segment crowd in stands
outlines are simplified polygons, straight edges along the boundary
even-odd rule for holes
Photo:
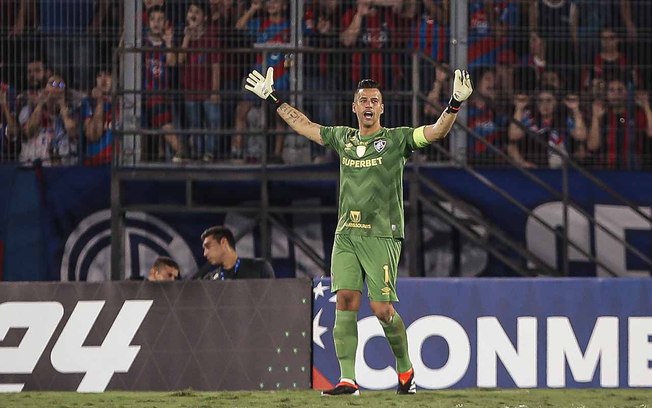
[[[451,18],[451,0],[304,0],[301,8],[287,0],[143,0],[140,22],[141,96],[140,103],[141,161],[182,163],[259,162],[266,147],[270,163],[301,163],[332,160],[332,155],[291,132],[275,114],[242,90],[242,80],[252,68],[275,67],[275,90],[289,99],[297,68],[301,69],[301,98],[296,100],[315,122],[328,125],[353,124],[349,109],[352,90],[360,79],[370,77],[379,82],[386,93],[384,126],[412,125],[412,104],[403,91],[411,91],[417,71],[420,91],[426,96],[418,113],[419,124],[435,120],[450,92]],[[559,168],[565,155],[585,166],[612,169],[647,169],[652,167],[652,111],[649,91],[652,87],[652,0],[469,0],[468,5],[468,65],[476,90],[468,105],[467,161],[473,165],[503,166],[511,162],[530,168]],[[98,165],[110,163],[114,152],[113,127],[122,115],[113,90],[121,72],[112,52],[125,43],[123,0],[0,0],[0,163],[57,165],[72,164]],[[299,27],[305,52],[300,55],[281,46],[293,42],[293,25]],[[410,51],[417,50],[424,56],[415,72]],[[266,144],[257,133],[263,127],[271,136]],[[431,152],[429,160],[448,160]],[[291,14],[300,8],[302,16]]]

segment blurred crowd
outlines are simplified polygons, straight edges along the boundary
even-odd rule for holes
[[[450,94],[452,28],[460,17],[449,0],[303,0],[301,5],[289,0],[143,0],[137,21],[130,22],[139,28],[140,103],[135,113],[142,131],[139,162],[200,163],[259,163],[264,153],[270,163],[312,163],[334,160],[331,154],[292,133],[270,110],[242,90],[242,80],[252,68],[275,67],[275,89],[286,98],[299,96],[293,100],[316,122],[326,125],[353,124],[349,108],[355,83],[370,76],[382,85],[385,96],[384,126],[414,125],[434,121]],[[558,168],[566,155],[586,167],[614,169],[647,169],[652,167],[652,113],[649,90],[652,86],[652,0],[469,0],[468,9],[467,64],[476,88],[468,105],[467,162],[481,166],[505,166],[511,161],[528,168]],[[113,52],[130,41],[124,37],[125,0],[0,0],[0,162],[28,165],[107,164],[114,158],[114,126],[128,112],[120,112],[119,79],[125,69]],[[447,160],[448,139],[439,148],[424,152],[424,160]],[[424,96],[414,121],[413,103],[407,94],[416,82]],[[267,140],[258,135],[263,128],[271,135]],[[420,51],[417,66],[411,53]],[[301,53],[289,46],[302,46]]]

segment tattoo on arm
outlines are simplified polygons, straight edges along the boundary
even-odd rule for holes
[[[277,110],[280,117],[294,130],[298,133],[323,146],[323,141],[319,132],[321,126],[311,121],[301,112],[287,103],[283,103]]]
[[[430,142],[433,142],[445,138],[448,134],[451,128],[455,118],[451,121],[449,117],[451,114],[445,111],[444,111],[435,123],[429,126],[433,132],[431,138],[426,135],[426,139]]]

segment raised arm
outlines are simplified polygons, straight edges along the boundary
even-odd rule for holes
[[[273,79],[274,71],[272,67],[269,67],[265,77],[255,69],[248,76],[246,80],[245,88],[255,94],[262,99],[277,104],[277,113],[294,131],[316,143],[324,145],[320,132],[322,126],[313,122],[302,112],[287,103],[282,101],[274,91],[273,86]]]
[[[312,141],[321,145],[325,145],[320,133],[321,125],[313,122],[303,113],[287,103],[283,102],[277,107],[277,112],[282,119],[296,132]]]
[[[466,70],[456,70],[453,85],[453,93],[450,99],[448,106],[435,123],[424,127],[424,138],[430,143],[443,138],[448,134],[456,118],[461,105],[471,94],[473,90],[470,76]]]

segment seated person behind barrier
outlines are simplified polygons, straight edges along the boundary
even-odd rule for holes
[[[235,239],[233,233],[227,228],[223,226],[213,226],[204,231],[201,236],[205,256],[207,260],[213,267],[218,267],[206,270],[202,268],[193,276],[193,279],[208,279],[213,280],[240,279],[275,278],[273,269],[271,265],[267,260],[259,258],[252,259],[238,257],[235,247]]]
[[[152,281],[171,281],[180,279],[180,270],[179,266],[176,261],[168,257],[163,256],[159,256],[155,261],[152,266],[147,276],[147,280]]]

